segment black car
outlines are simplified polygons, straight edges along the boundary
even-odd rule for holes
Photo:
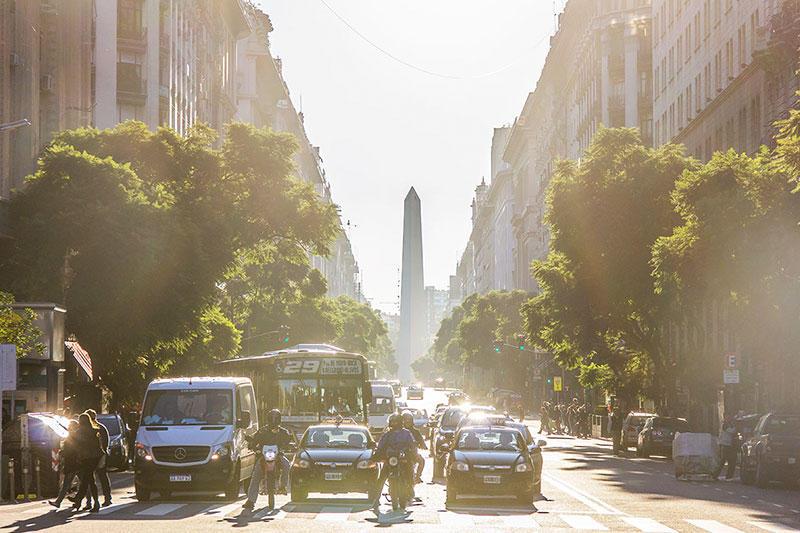
[[[129,430],[122,418],[119,414],[97,414],[97,420],[106,427],[109,433],[109,454],[106,461],[106,467],[109,469],[114,469],[122,471],[127,470],[128,466],[129,448],[129,443],[128,438]]]
[[[372,499],[376,496],[378,473],[378,466],[372,459],[376,445],[367,428],[353,424],[337,424],[333,423],[310,426],[303,435],[298,446],[291,468],[291,500],[296,501],[306,501],[309,492],[335,493],[366,492]]]
[[[754,483],[760,487],[765,487],[772,480],[794,483],[800,482],[800,414],[781,414],[771,413],[761,417],[752,434],[742,445],[742,467],[741,479],[743,483],[750,484]]]
[[[506,421],[504,425],[517,429],[523,436],[527,448],[531,458],[534,469],[534,495],[541,495],[541,481],[543,466],[542,447],[547,445],[545,439],[534,439],[528,427],[523,423],[512,421]]]
[[[689,432],[689,424],[685,419],[656,416],[647,419],[642,430],[639,434],[637,444],[636,451],[637,457],[648,457],[651,455],[662,455],[668,457],[672,457],[672,443],[676,432]]]
[[[515,427],[463,427],[456,434],[452,445],[448,444],[444,445],[449,454],[447,470],[447,504],[453,504],[459,494],[483,494],[515,496],[522,503],[531,504],[536,495],[534,463],[522,435]]]
[[[450,406],[443,412],[435,429],[432,437],[431,454],[433,458],[433,478],[443,477],[446,463],[447,452],[441,445],[451,443],[454,435],[460,422],[468,413],[468,408],[459,406]]]

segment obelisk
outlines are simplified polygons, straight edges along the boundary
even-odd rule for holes
[[[400,320],[400,329],[398,343],[398,377],[402,383],[410,383],[413,377],[411,363],[423,355],[425,334],[425,296],[424,289],[420,199],[413,186],[406,197],[404,203],[403,245],[402,258]]]

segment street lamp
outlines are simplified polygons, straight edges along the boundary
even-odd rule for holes
[[[0,132],[9,131],[23,127],[32,125],[31,124],[28,119],[25,118],[6,123],[0,123]]]

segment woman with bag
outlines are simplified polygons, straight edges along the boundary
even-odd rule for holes
[[[99,512],[100,508],[97,487],[94,474],[100,460],[104,454],[101,444],[99,427],[95,426],[88,414],[84,413],[79,416],[79,427],[77,435],[79,466],[81,474],[81,482],[73,509],[79,511],[81,502],[89,491],[94,502],[93,506],[84,508],[92,512]]]
[[[57,498],[48,502],[54,507],[59,508],[67,493],[71,487],[74,479],[78,473],[79,469],[78,449],[76,443],[78,438],[79,424],[75,421],[70,421],[68,428],[69,435],[63,442],[59,457],[59,466],[63,475],[63,479],[61,489]]]

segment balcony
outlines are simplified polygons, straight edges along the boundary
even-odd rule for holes
[[[117,97],[120,102],[138,105],[144,104],[146,100],[146,84],[141,75],[141,65],[123,62],[117,63]]]
[[[121,49],[143,53],[146,51],[147,45],[147,28],[126,26],[118,26],[117,31],[117,46]]]

